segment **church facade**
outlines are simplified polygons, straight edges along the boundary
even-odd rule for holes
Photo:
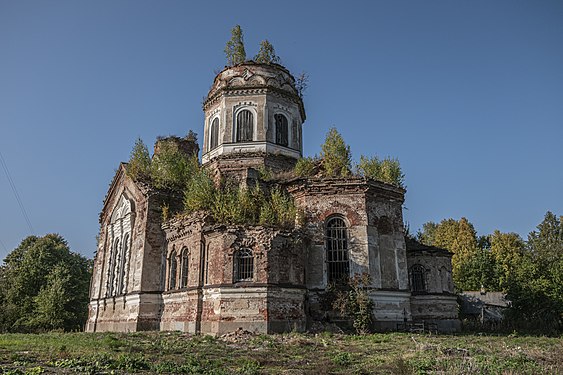
[[[251,225],[227,225],[214,222],[203,212],[163,219],[162,202],[176,201],[179,206],[182,198],[134,180],[127,175],[125,164],[121,165],[112,182],[100,216],[100,238],[94,264],[86,331],[177,330],[194,333],[222,334],[239,328],[262,333],[305,330],[314,322],[340,319],[326,302],[329,286],[358,274],[369,274],[370,284],[367,289],[374,306],[374,329],[391,330],[406,322],[431,322],[438,330],[448,332],[459,330],[458,310],[451,277],[451,254],[444,250],[424,246],[405,238],[402,214],[405,190],[393,185],[361,177],[336,178],[295,176],[273,182],[260,181],[259,171],[265,169],[278,173],[290,171],[301,156],[303,147],[302,128],[305,118],[305,110],[294,79],[288,70],[277,64],[261,64],[250,61],[223,69],[216,77],[203,106],[205,114],[201,164],[219,181],[229,178],[247,186],[275,184],[289,194],[306,219],[294,228]],[[175,139],[187,154],[198,154],[199,146],[191,140]]]

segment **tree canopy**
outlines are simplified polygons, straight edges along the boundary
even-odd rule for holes
[[[458,290],[478,290],[482,288],[489,291],[503,291],[512,305],[506,313],[507,320],[506,324],[513,328],[551,332],[563,329],[563,229],[562,218],[548,211],[542,222],[537,226],[537,230],[530,232],[526,242],[516,233],[503,233],[497,230],[490,235],[478,238],[472,224],[465,217],[459,220],[447,219],[437,224],[432,222],[425,223],[417,237],[423,243],[448,249],[454,254],[452,259],[453,279]]]
[[[71,252],[65,240],[59,234],[49,234],[42,237],[30,236],[24,239],[4,260],[5,264],[0,269],[0,332],[33,332],[60,329],[67,331],[81,329],[87,318],[88,292],[91,274],[91,262],[78,254]]]

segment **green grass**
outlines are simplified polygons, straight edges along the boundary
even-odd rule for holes
[[[426,335],[399,333],[377,334],[362,336],[333,334],[329,333],[240,336],[234,342],[208,336],[153,332],[122,334],[113,333],[99,334],[77,333],[19,334],[0,334],[0,373],[11,374],[72,373],[99,374],[154,373],[163,374],[415,374],[563,374],[563,344],[561,338],[553,337],[507,335]]]

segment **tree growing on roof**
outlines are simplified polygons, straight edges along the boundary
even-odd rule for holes
[[[231,39],[227,43],[224,51],[226,55],[228,65],[232,66],[246,61],[246,55],[243,38],[243,33],[240,25],[236,25],[231,31]]]

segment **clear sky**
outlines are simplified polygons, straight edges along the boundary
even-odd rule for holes
[[[404,216],[413,233],[425,222],[466,216],[482,235],[497,229],[526,235],[540,223],[547,210],[563,215],[563,1],[279,1],[52,1],[0,0],[0,150],[33,229],[27,223],[4,170],[0,168],[0,259],[26,236],[58,232],[67,239],[73,250],[92,257],[99,228],[98,217],[107,188],[119,163],[127,159],[137,136],[150,146],[158,135],[184,135],[191,129],[200,134],[203,127],[202,101],[217,71],[225,67],[224,46],[235,23],[243,27],[247,56],[256,54],[260,40],[269,39],[285,66],[296,75],[305,70],[311,78],[305,96],[304,152],[307,157],[318,153],[327,130],[334,125],[341,132],[357,160],[361,154],[398,157],[405,172],[407,189]]]

